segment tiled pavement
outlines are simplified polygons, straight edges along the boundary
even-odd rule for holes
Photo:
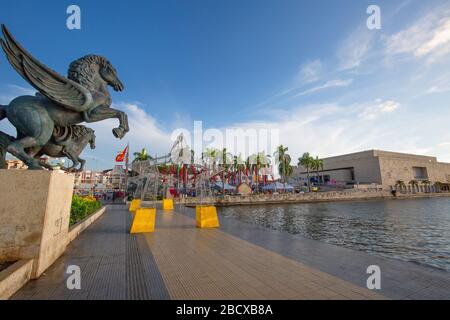
[[[382,296],[363,288],[368,275],[364,272],[367,265],[379,263],[382,269],[382,295],[392,298],[449,298],[449,274],[407,263],[378,258],[362,253],[292,236],[286,233],[269,230],[245,224],[230,218],[221,218],[221,229],[205,230],[196,229],[192,209],[178,208],[174,213],[158,211],[156,233],[136,236],[128,234],[131,216],[123,206],[110,206],[105,215],[71,244],[67,251],[39,280],[31,282],[15,295],[13,299],[374,299],[382,299]],[[66,287],[65,269],[69,265],[79,265],[82,270],[82,290],[69,291]]]
[[[195,220],[185,215],[167,212],[159,214],[157,222],[157,232],[145,236],[154,258],[171,297],[175,299],[330,299],[383,299],[384,297],[368,290],[357,286],[288,258],[216,229],[210,229],[200,230],[195,228]]]
[[[231,234],[239,238],[280,254],[284,256],[345,280],[358,286],[365,287],[368,276],[366,272],[368,266],[375,265],[380,266],[382,277],[380,294],[392,299],[450,299],[450,273],[445,271],[412,263],[380,257],[362,252],[341,247],[314,240],[304,238],[280,231],[272,230],[256,225],[247,224],[232,218],[221,217],[221,231]],[[195,210],[190,208],[181,208],[180,212],[191,217],[195,217]]]
[[[53,264],[38,280],[30,282],[12,298],[15,299],[55,299],[59,300],[102,299],[169,299],[168,293],[151,253],[146,244],[144,236],[133,236],[127,233],[131,222],[131,215],[126,211],[124,206],[113,205],[108,207],[107,211],[97,222],[82,233],[68,248],[64,255]],[[81,290],[68,290],[66,284],[67,276],[65,272],[70,265],[78,265],[81,269]]]

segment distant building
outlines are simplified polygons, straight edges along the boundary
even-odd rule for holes
[[[322,184],[363,185],[376,184],[386,188],[394,187],[398,181],[402,181],[406,184],[413,180],[420,182],[423,181],[430,181],[433,185],[437,183],[444,186],[450,186],[450,163],[446,163],[438,162],[436,157],[400,153],[376,150],[370,150],[356,153],[327,158],[323,159],[324,163],[324,169],[319,171],[319,178],[317,179],[317,173],[310,171],[311,180]],[[294,171],[293,180],[305,184],[307,181],[307,173],[304,167],[297,167]]]
[[[112,170],[100,171],[93,171],[87,170],[75,174],[75,184],[74,189],[76,193],[83,194],[102,193],[109,192],[113,192],[112,173],[111,175]]]
[[[111,175],[111,179],[112,189],[115,191],[124,191],[125,189],[125,182],[126,178],[125,169],[122,165],[116,165],[112,170],[110,173]]]
[[[6,160],[7,169],[10,170],[26,170],[28,167],[20,160]]]

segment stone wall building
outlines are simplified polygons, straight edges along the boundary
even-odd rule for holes
[[[331,184],[343,184],[348,185],[355,184],[366,185],[375,184],[380,185],[384,188],[389,188],[395,186],[398,181],[402,181],[406,184],[413,180],[419,182],[428,181],[432,184],[441,184],[445,186],[450,186],[450,163],[438,162],[437,157],[408,154],[376,150],[372,150],[327,158],[324,159],[324,168],[319,173],[319,179],[320,183]],[[301,167],[295,168],[294,177],[298,181],[305,181],[306,177],[306,170]],[[310,173],[313,180],[317,180],[315,171]]]

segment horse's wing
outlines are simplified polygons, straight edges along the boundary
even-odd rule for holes
[[[4,39],[0,39],[0,42],[8,60],[15,70],[31,85],[42,94],[51,100],[73,111],[82,112],[87,110],[92,106],[93,100],[92,95],[86,88],[75,82],[60,75],[41,63],[25,50],[13,37],[6,27],[2,24],[2,31]]]

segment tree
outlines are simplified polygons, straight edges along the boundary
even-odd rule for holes
[[[203,157],[209,165],[212,165],[213,169],[214,170],[216,166],[217,160],[219,160],[219,155],[220,151],[214,148],[206,148],[202,155]]]
[[[312,168],[313,158],[310,154],[311,153],[304,153],[301,158],[298,159],[298,165],[301,166],[307,170],[307,174],[308,186],[309,191],[311,192],[310,177],[310,169]]]
[[[405,182],[401,180],[397,180],[395,186],[399,188],[400,190],[401,191],[406,188],[406,186]]]
[[[247,159],[247,168],[250,170],[252,178],[252,185],[255,177],[255,170],[257,174],[258,168],[258,155],[256,154],[251,154]],[[256,191],[258,191],[258,183],[259,181],[258,176],[256,176]]]
[[[245,172],[246,168],[246,164],[243,160],[241,155],[234,157],[234,167],[235,173],[236,171],[239,176],[239,183],[242,183],[242,173]]]
[[[429,187],[431,184],[431,182],[430,181],[426,179],[427,180],[424,180],[421,182],[424,187],[425,192],[429,192]]]
[[[222,194],[225,194],[225,175],[228,171],[229,165],[232,161],[232,157],[233,157],[231,153],[228,153],[226,148],[223,148],[223,150],[218,152],[218,156],[220,159],[220,160],[222,167],[221,179],[222,181]]]
[[[418,181],[413,179],[413,181],[412,179],[409,183],[409,186],[410,184],[413,190],[413,192],[415,192],[417,187],[418,187],[419,184]]]
[[[317,156],[316,157],[315,159],[312,159],[311,165],[311,169],[315,170],[317,175],[317,181],[318,185],[320,183],[320,179],[319,170],[323,171],[324,165],[324,161]]]
[[[144,147],[140,152],[136,152],[133,154],[135,158],[133,161],[133,163],[141,161],[145,161],[153,159],[152,158],[148,153],[146,149]]]
[[[259,152],[257,155],[256,162],[258,170],[262,169],[266,169],[271,163],[270,156],[268,155],[263,151],[264,152]],[[257,179],[259,183],[259,171],[257,171]],[[265,186],[265,174],[263,180]]]
[[[293,172],[293,169],[291,165],[290,165],[292,161],[290,155],[286,152],[288,151],[288,147],[283,147],[285,146],[281,145],[277,148],[277,150],[274,154],[275,159],[278,164],[278,170],[281,176],[284,183],[287,183],[287,177],[291,176]]]

